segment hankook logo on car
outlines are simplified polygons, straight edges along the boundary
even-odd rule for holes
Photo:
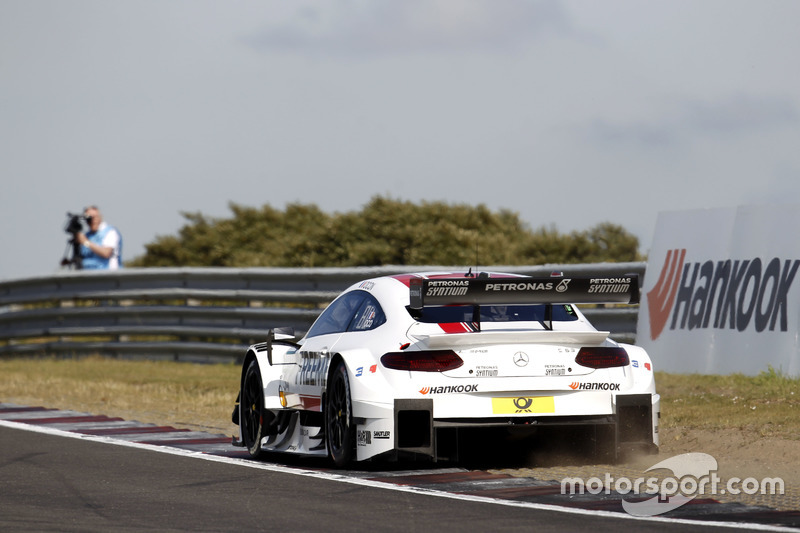
[[[457,385],[449,386],[427,387],[423,387],[419,392],[423,395],[443,394],[452,393],[462,393],[477,392],[478,388],[478,384],[473,384],[471,385]]]
[[[599,390],[620,391],[620,383],[595,383],[577,382],[573,382],[569,384],[570,388],[574,390]]]

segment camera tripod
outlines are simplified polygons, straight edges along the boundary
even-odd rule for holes
[[[80,252],[81,244],[79,243],[75,234],[73,234],[72,238],[67,241],[67,247],[61,262],[61,266],[70,269],[80,270],[83,266],[82,261],[82,257]]]

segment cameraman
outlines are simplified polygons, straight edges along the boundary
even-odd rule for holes
[[[80,232],[75,235],[75,239],[81,246],[80,251],[83,269],[116,269],[122,267],[122,239],[118,230],[105,222],[97,206],[89,206],[84,211],[84,217],[90,230],[85,234]]]

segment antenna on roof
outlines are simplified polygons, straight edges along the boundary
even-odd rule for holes
[[[475,241],[475,270],[477,271],[479,268],[479,244],[477,238]]]

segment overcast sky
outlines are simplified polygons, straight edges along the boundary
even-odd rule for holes
[[[96,203],[123,235],[126,259],[136,256],[159,235],[175,234],[185,221],[181,212],[200,212],[213,217],[229,217],[229,202],[282,209],[290,202],[314,203],[330,213],[358,210],[377,194],[403,200],[479,204],[516,211],[532,228],[554,225],[560,231],[584,230],[608,220],[638,235],[644,253],[648,251],[659,211],[800,201],[800,2],[789,0],[618,1],[454,0],[172,1],[0,0],[0,174],[3,182],[0,280],[55,273],[66,246],[65,213]]]

